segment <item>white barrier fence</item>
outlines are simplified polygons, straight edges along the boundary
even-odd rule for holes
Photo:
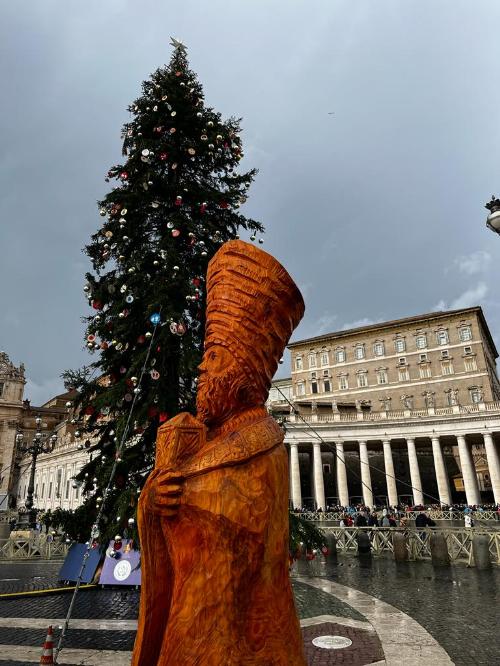
[[[472,562],[472,538],[479,535],[488,537],[490,558],[493,563],[500,564],[500,529],[466,528],[388,528],[366,527],[321,527],[324,533],[335,540],[337,551],[357,551],[357,542],[358,534],[362,532],[369,535],[370,539],[372,552],[377,555],[394,552],[393,543],[393,534],[398,533],[404,536],[410,560],[431,559],[430,542],[431,533],[437,533],[444,536],[451,561],[463,561]]]
[[[298,515],[307,520],[315,522],[332,521],[340,521],[346,512],[340,511],[312,512],[297,512]],[[426,511],[427,515],[433,520],[437,521],[442,520],[464,520],[464,513],[457,511],[443,511],[430,509]],[[485,510],[472,512],[472,516],[475,521],[499,521],[498,513],[494,510]],[[399,515],[404,517],[408,520],[414,520],[420,511],[409,511]]]
[[[20,537],[5,539],[0,539],[0,560],[16,560],[39,559],[63,559],[67,554],[70,544],[63,541],[53,540],[47,537],[46,533],[24,537]]]

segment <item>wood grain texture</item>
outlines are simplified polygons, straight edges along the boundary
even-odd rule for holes
[[[136,666],[305,666],[300,629],[295,609],[288,572],[288,463],[282,432],[263,407],[271,379],[287,341],[304,312],[302,297],[288,274],[271,256],[239,240],[224,245],[208,267],[207,335],[198,396],[198,418],[182,413],[160,428],[157,440],[156,466],[143,489],[139,502],[138,521],[142,547],[142,584],[139,623],[132,664]]]

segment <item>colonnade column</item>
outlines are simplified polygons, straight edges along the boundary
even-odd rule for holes
[[[434,436],[431,438],[432,444],[432,448],[434,461],[434,465],[437,483],[440,504],[451,505],[451,495],[449,481],[443,454],[438,436]]]
[[[424,499],[422,490],[422,486],[415,443],[414,438],[407,438],[407,443],[409,466],[412,489],[414,504],[417,505],[424,505]]]
[[[294,509],[300,509],[302,505],[299,458],[298,453],[298,443],[290,443],[290,467],[291,489],[292,504]]]
[[[476,505],[480,504],[480,496],[475,468],[472,456],[466,441],[465,436],[461,435],[457,435],[458,449],[464,484],[467,504],[472,505]]]
[[[337,488],[340,504],[345,507],[349,505],[349,495],[348,490],[346,469],[344,451],[343,442],[337,440],[336,445],[336,459],[337,481]]]
[[[362,487],[363,501],[366,507],[374,507],[371,477],[368,456],[367,445],[365,441],[359,441],[359,449],[360,463]]]
[[[496,504],[500,503],[500,464],[498,452],[495,446],[491,433],[485,433],[483,434],[489,472],[494,496],[494,501]]]
[[[385,465],[386,480],[388,496],[388,501],[390,506],[396,506],[398,503],[397,489],[394,470],[391,445],[390,440],[383,440],[384,465]]]
[[[321,453],[321,443],[315,441],[313,444],[313,457],[314,479],[314,492],[317,509],[321,508],[324,512],[326,506],[323,473],[323,469]]]

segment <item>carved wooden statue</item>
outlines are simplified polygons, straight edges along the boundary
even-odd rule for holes
[[[210,263],[207,278],[207,317],[205,347],[197,394],[197,419],[184,412],[159,428],[155,468],[141,492],[138,521],[142,548],[142,585],[139,624],[132,662],[133,666],[305,666],[300,629],[294,605],[288,571],[288,461],[281,430],[264,407],[272,377],[291,334],[304,314],[302,295],[284,268],[271,256],[252,245],[233,240],[222,246]]]

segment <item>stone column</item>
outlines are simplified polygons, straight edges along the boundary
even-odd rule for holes
[[[472,456],[466,441],[465,436],[461,435],[457,435],[458,449],[464,484],[467,504],[472,505],[476,505],[480,504],[480,496],[475,468]]]
[[[336,458],[337,480],[337,490],[340,504],[343,506],[349,506],[349,495],[348,490],[346,469],[344,451],[343,442],[337,440],[336,445]]]
[[[290,466],[291,488],[292,505],[296,509],[301,508],[302,504],[299,461],[298,450],[298,443],[290,443]]]
[[[500,503],[500,465],[499,456],[491,433],[484,433],[484,442],[486,453],[490,477],[492,485],[494,500],[496,504]]]
[[[411,483],[412,487],[413,499],[415,505],[424,505],[424,499],[422,490],[422,486],[415,443],[414,438],[407,438],[407,443],[409,466]]]
[[[374,507],[371,477],[366,441],[359,441],[359,449],[360,463],[362,487],[363,501],[367,507]]]
[[[313,457],[314,479],[314,493],[317,509],[321,508],[324,512],[326,505],[324,486],[323,469],[321,453],[321,444],[318,440],[313,443]]]
[[[451,503],[451,494],[448,476],[446,468],[443,454],[438,436],[431,437],[434,462],[439,498],[441,504],[450,505]]]
[[[383,447],[384,459],[388,497],[389,506],[396,506],[398,502],[397,491],[391,445],[390,440],[383,440]]]

